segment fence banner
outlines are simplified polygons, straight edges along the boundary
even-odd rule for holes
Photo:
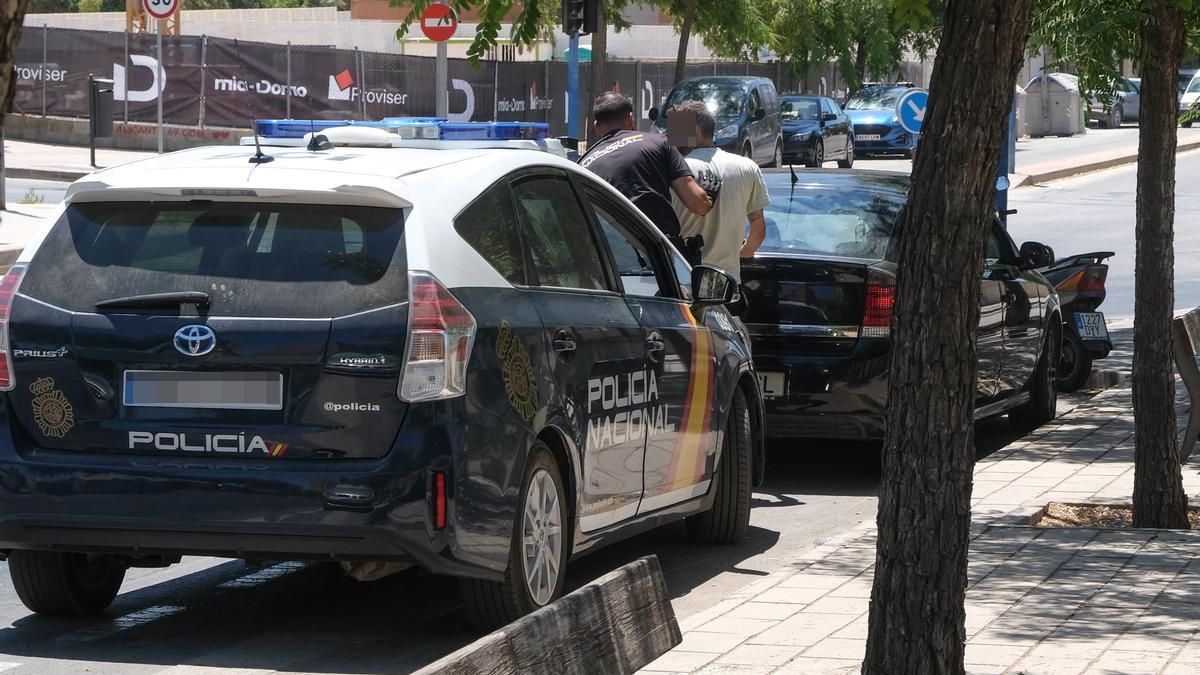
[[[88,75],[114,79],[115,118],[148,123],[156,120],[157,96],[163,95],[164,121],[179,125],[245,127],[254,119],[291,117],[301,119],[376,119],[395,116],[433,116],[435,108],[434,59],[318,46],[284,45],[195,36],[164,36],[162,62],[157,58],[156,35],[52,28],[25,28],[16,55],[16,89],[12,112],[86,118]],[[548,122],[554,135],[567,133],[566,62],[484,62],[472,69],[465,59],[449,60],[448,108],[451,119],[463,121],[499,120]],[[648,128],[650,108],[660,107],[675,78],[673,62],[608,62],[602,87],[622,92],[634,100],[639,127]],[[780,92],[836,90],[838,77],[832,68],[809,77],[807,82],[794,81],[789,70],[772,63],[705,62],[687,64],[687,76],[750,75],[772,78]],[[580,64],[580,117],[586,119],[595,92],[590,91],[590,63]]]

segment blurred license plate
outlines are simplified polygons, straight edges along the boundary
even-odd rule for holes
[[[767,373],[760,372],[758,375],[763,395],[765,399],[771,399],[782,398],[784,395],[784,377],[783,373],[766,372]]]
[[[869,141],[877,141],[882,137],[878,134],[859,134],[855,136],[856,140]]]
[[[270,372],[213,372],[150,370],[127,370],[124,374],[123,402],[125,406],[140,407],[181,407],[214,409],[282,410],[282,374]]]
[[[1075,313],[1075,320],[1076,326],[1082,340],[1107,340],[1109,337],[1103,314],[1098,312],[1090,313]]]

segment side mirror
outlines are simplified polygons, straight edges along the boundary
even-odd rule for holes
[[[837,121],[838,117],[835,113],[826,112],[822,116],[822,122],[830,122]]]
[[[659,116],[659,111],[657,107],[651,107],[648,112],[648,117],[652,122],[657,120]]]
[[[755,121],[760,121],[766,118],[766,111],[760,107],[755,112],[752,118]]]
[[[1024,242],[1020,248],[1020,265],[1022,269],[1036,269],[1046,267],[1052,264],[1055,260],[1053,249],[1046,245],[1036,242]]]
[[[698,305],[723,305],[732,302],[737,292],[737,283],[733,276],[725,271],[716,267],[701,264],[692,268],[692,287],[694,302]]]

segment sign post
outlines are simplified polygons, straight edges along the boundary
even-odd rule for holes
[[[163,33],[165,29],[165,22],[179,11],[179,0],[142,0],[143,7],[146,13],[158,23],[157,38],[157,59],[159,71],[156,75],[155,81],[160,89],[156,92],[157,108],[157,151],[161,154],[164,149],[163,106],[163,91],[165,84],[162,48],[163,42]]]
[[[448,67],[446,42],[454,35],[458,25],[457,18],[452,8],[444,3],[430,4],[420,15],[421,28],[424,36],[437,44],[435,75],[436,84],[435,109],[435,117],[444,118],[448,116]]]

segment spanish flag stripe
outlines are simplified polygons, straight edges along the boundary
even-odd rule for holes
[[[698,323],[686,305],[681,305],[684,317],[693,330],[693,350],[691,362],[691,376],[678,438],[667,483],[666,492],[682,489],[699,482],[703,477],[707,455],[706,449],[710,434],[713,390],[711,358],[713,353],[710,332]]]

